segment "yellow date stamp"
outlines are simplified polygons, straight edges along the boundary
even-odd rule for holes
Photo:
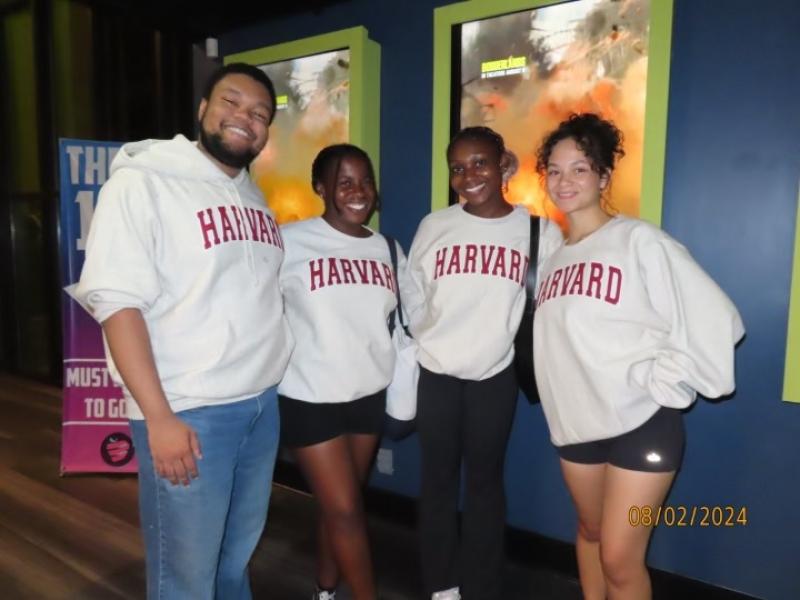
[[[671,527],[739,527],[748,525],[748,511],[746,506],[718,505],[713,506],[699,505],[678,505],[674,506],[666,505],[654,507],[646,505],[641,506],[633,505],[628,509],[628,522],[633,527],[656,527],[660,526]]]

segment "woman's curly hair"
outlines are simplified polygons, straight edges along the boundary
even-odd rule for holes
[[[622,132],[609,120],[605,120],[593,113],[573,114],[545,137],[537,152],[537,172],[542,176],[546,174],[547,168],[553,148],[559,142],[565,139],[573,139],[577,145],[590,161],[592,169],[600,175],[609,175],[614,169],[617,160],[624,156]]]

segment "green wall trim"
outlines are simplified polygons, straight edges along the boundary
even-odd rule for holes
[[[782,397],[784,401],[796,403],[800,403],[800,185],[798,191],[798,206],[796,216],[796,222],[790,298],[783,391]]]

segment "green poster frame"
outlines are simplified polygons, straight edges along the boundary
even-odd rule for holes
[[[546,6],[559,3],[553,0],[470,0],[434,9],[434,51],[431,210],[447,207],[448,176],[445,155],[450,136],[451,92],[452,28],[458,24]],[[673,0],[651,0],[651,6],[645,116],[645,129],[640,217],[659,226],[661,221],[665,158]]]
[[[800,185],[798,193],[792,275],[788,322],[784,377],[782,396],[784,401],[800,404]]]

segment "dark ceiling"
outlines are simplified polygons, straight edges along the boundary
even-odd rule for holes
[[[181,33],[196,41],[211,37],[216,37],[225,32],[255,23],[306,12],[318,14],[329,6],[346,2],[347,0],[220,0],[214,2],[197,0],[82,0],[102,10],[136,17],[159,29]]]

